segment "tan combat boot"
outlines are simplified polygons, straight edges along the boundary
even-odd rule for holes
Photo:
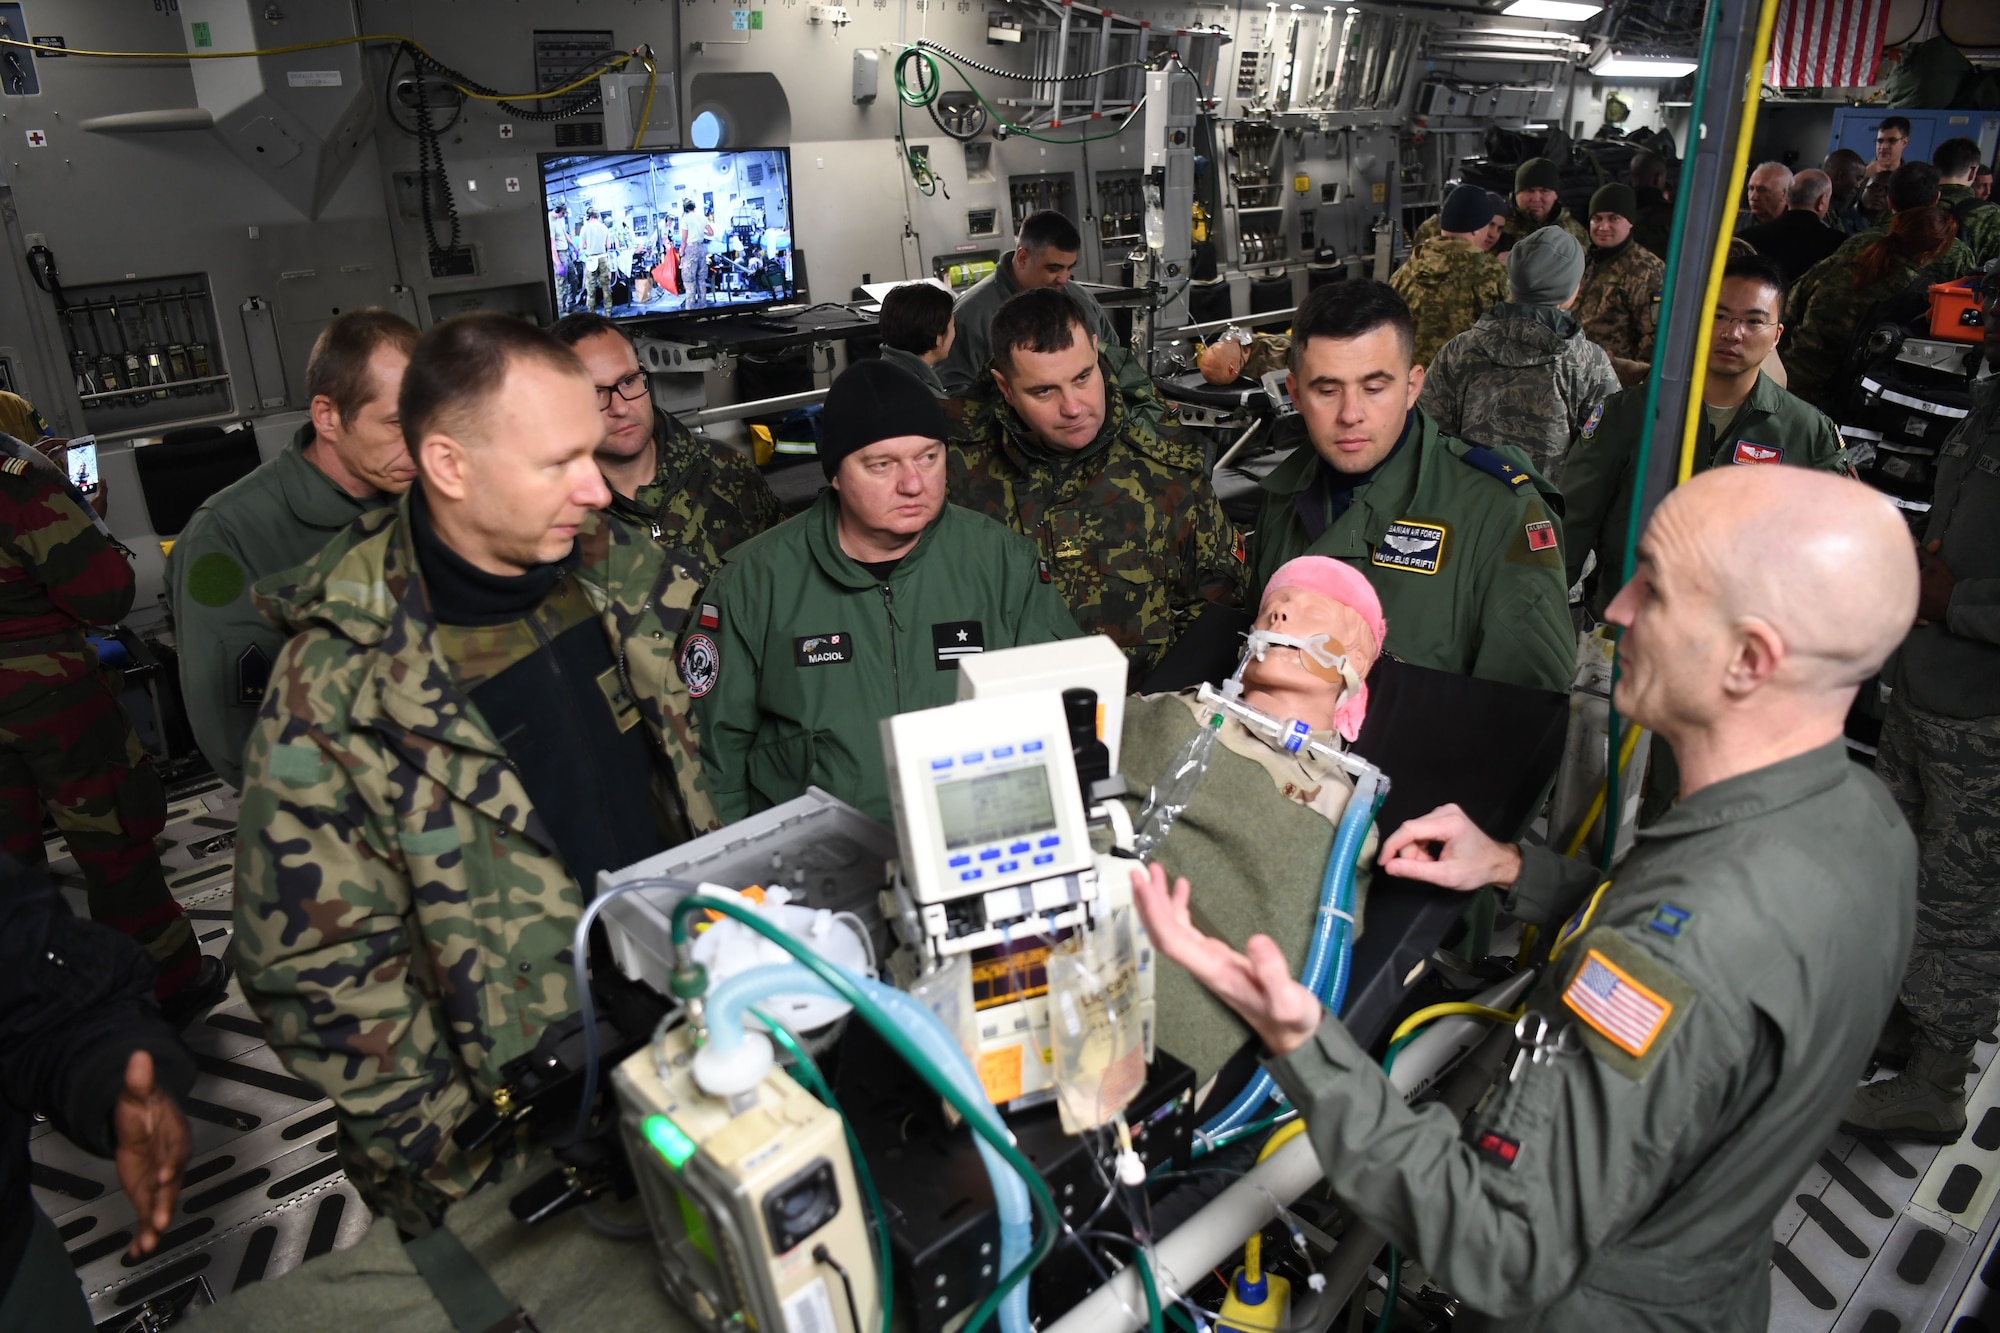
[[[1948,1053],[1919,1042],[1902,1074],[1857,1089],[1840,1127],[1843,1132],[1866,1138],[1885,1138],[1943,1144],[1955,1143],[1967,1129],[1965,1079],[1975,1069],[1969,1054]]]

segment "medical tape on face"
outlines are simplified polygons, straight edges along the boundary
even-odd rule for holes
[[[1339,701],[1344,701],[1362,688],[1362,682],[1347,655],[1332,653],[1326,645],[1330,635],[1321,633],[1303,638],[1270,630],[1256,629],[1246,635],[1247,651],[1261,662],[1270,648],[1287,647],[1296,649],[1300,654],[1303,665],[1314,674],[1331,681],[1337,679],[1344,687]]]

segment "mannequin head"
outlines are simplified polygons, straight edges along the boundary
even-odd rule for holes
[[[1198,356],[1198,367],[1205,382],[1212,384],[1232,384],[1240,377],[1248,351],[1244,344],[1230,338],[1220,338],[1203,349]]]
[[[1379,600],[1365,576],[1340,561],[1308,555],[1282,565],[1265,589],[1254,630],[1311,641],[1322,635],[1318,653],[1300,647],[1270,646],[1251,658],[1243,674],[1246,702],[1278,717],[1298,717],[1316,730],[1338,730],[1351,742],[1358,734],[1366,706],[1366,677],[1380,653],[1386,629]],[[1323,659],[1345,657],[1347,669]]]

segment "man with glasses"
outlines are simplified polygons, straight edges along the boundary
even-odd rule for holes
[[[1892,116],[1885,119],[1878,127],[1875,138],[1876,154],[1872,170],[1883,173],[1893,172],[1902,164],[1904,151],[1910,139],[1911,123],[1906,117]]]
[[[606,434],[594,457],[612,493],[608,515],[646,537],[659,550],[676,550],[693,559],[697,581],[705,582],[720,568],[723,556],[731,548],[783,520],[783,509],[752,461],[727,446],[698,438],[652,402],[647,375],[631,342],[612,321],[586,312],[563,317],[551,330],[556,339],[576,352],[591,376]]]
[[[1785,464],[1846,473],[1848,468],[1844,446],[1832,422],[1811,405],[1789,393],[1763,370],[1781,335],[1786,283],[1782,272],[1771,260],[1751,255],[1728,263],[1712,316],[1711,341],[1693,464],[1696,473],[1715,466]],[[1646,389],[1640,385],[1612,395],[1591,415],[1567,456],[1562,482],[1567,511],[1563,545],[1570,584],[1581,578],[1587,552],[1596,552],[1599,574],[1592,607],[1600,618],[1619,587],[1640,438],[1645,423]],[[1653,449],[1678,450],[1679,435],[1655,436]]]

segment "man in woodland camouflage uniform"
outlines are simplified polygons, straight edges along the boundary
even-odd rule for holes
[[[1591,245],[1586,258],[1586,269],[1575,312],[1587,338],[1607,351],[1623,385],[1639,383],[1650,370],[1665,264],[1632,238],[1639,205],[1630,186],[1614,183],[1599,188],[1590,204]]]
[[[1239,603],[1246,579],[1239,541],[1204,478],[1198,449],[1162,440],[1133,418],[1121,394],[1107,388],[1108,374],[1083,319],[1062,292],[1044,289],[1015,296],[993,317],[993,367],[986,382],[974,386],[962,437],[950,446],[949,500],[986,514],[1033,540],[1081,629],[1108,635],[1126,651],[1137,683],[1208,602]]]
[[[480,313],[441,322],[416,345],[399,406],[420,477],[398,506],[367,517],[305,566],[259,586],[268,607],[296,633],[279,656],[247,751],[240,823],[235,940],[245,993],[289,1070],[336,1102],[341,1165],[372,1207],[412,1233],[430,1230],[449,1202],[517,1171],[530,1147],[511,1129],[470,1151],[451,1134],[505,1084],[504,1069],[577,1008],[570,942],[595,875],[653,854],[714,823],[671,653],[698,583],[688,567],[595,512],[611,499],[593,456],[606,434],[589,375],[570,349],[512,316]]]
[[[1472,185],[1460,185],[1450,193],[1439,216],[1439,234],[1419,241],[1410,258],[1388,281],[1409,307],[1416,329],[1415,364],[1429,365],[1440,348],[1508,297],[1506,264],[1489,253],[1501,232],[1502,221],[1487,191]]]

